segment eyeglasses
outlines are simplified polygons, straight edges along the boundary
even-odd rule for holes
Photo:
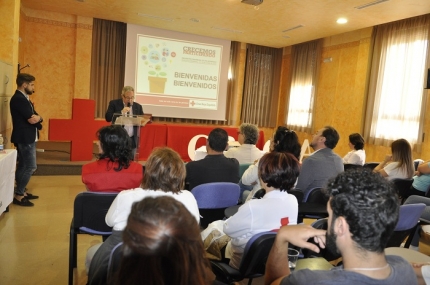
[[[133,97],[127,97],[123,95],[124,98],[130,100],[134,100],[135,99],[134,95]]]

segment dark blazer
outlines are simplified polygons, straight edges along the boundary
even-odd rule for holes
[[[35,124],[29,124],[28,119],[33,115],[40,115],[34,110],[34,106],[31,101],[27,100],[24,94],[17,89],[15,93],[11,98],[10,103],[10,111],[12,119],[13,128],[11,138],[11,142],[15,144],[25,144],[34,143],[36,138],[36,131],[38,136],[39,136],[38,130],[42,129],[41,121]]]
[[[110,100],[108,108],[105,114],[105,118],[107,122],[111,122],[115,113],[121,113],[121,111],[124,107],[123,99],[119,98],[121,99]],[[134,104],[130,107],[132,108],[133,115],[144,115],[143,109],[141,105],[137,103],[132,103]],[[138,127],[134,126],[136,127],[133,127],[133,134],[134,134],[132,142],[132,147],[133,149],[137,147],[138,142],[137,141],[137,135]]]
[[[105,114],[105,118],[107,122],[111,122],[114,114],[117,113],[121,113],[121,111],[124,107],[123,99],[119,98],[121,99],[110,100],[108,108]],[[132,108],[133,115],[144,115],[143,109],[141,105],[137,103],[133,103]]]

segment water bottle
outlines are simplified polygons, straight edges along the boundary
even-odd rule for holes
[[[2,134],[0,134],[0,151],[1,153],[4,149],[4,140]]]

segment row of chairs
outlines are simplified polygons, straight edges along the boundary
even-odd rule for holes
[[[78,234],[101,235],[105,240],[112,232],[112,228],[105,224],[105,217],[111,204],[117,195],[117,193],[83,192],[75,196],[73,216],[70,228],[69,253],[69,268],[68,285],[73,284],[73,272],[77,265],[77,240]],[[237,205],[240,193],[240,189],[239,184],[219,182],[217,183],[209,183],[200,185],[196,187],[191,191],[196,198],[199,210],[202,217],[200,222],[202,227],[206,227],[211,221],[224,219],[224,210],[228,207]]]

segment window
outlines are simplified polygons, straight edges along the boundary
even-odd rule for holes
[[[289,95],[288,110],[285,120],[286,125],[291,129],[308,132],[311,131],[313,119],[313,113],[314,97],[316,93],[318,70],[322,49],[322,40],[317,40],[315,41],[309,42],[293,46],[291,54],[291,78]]]
[[[378,145],[389,146],[392,141],[401,138],[408,140],[412,145],[421,146],[424,108],[423,97],[426,92],[423,87],[428,63],[430,24],[430,15],[426,15],[375,27],[372,35],[374,43],[368,95],[368,101],[366,113],[365,132],[368,142]]]

